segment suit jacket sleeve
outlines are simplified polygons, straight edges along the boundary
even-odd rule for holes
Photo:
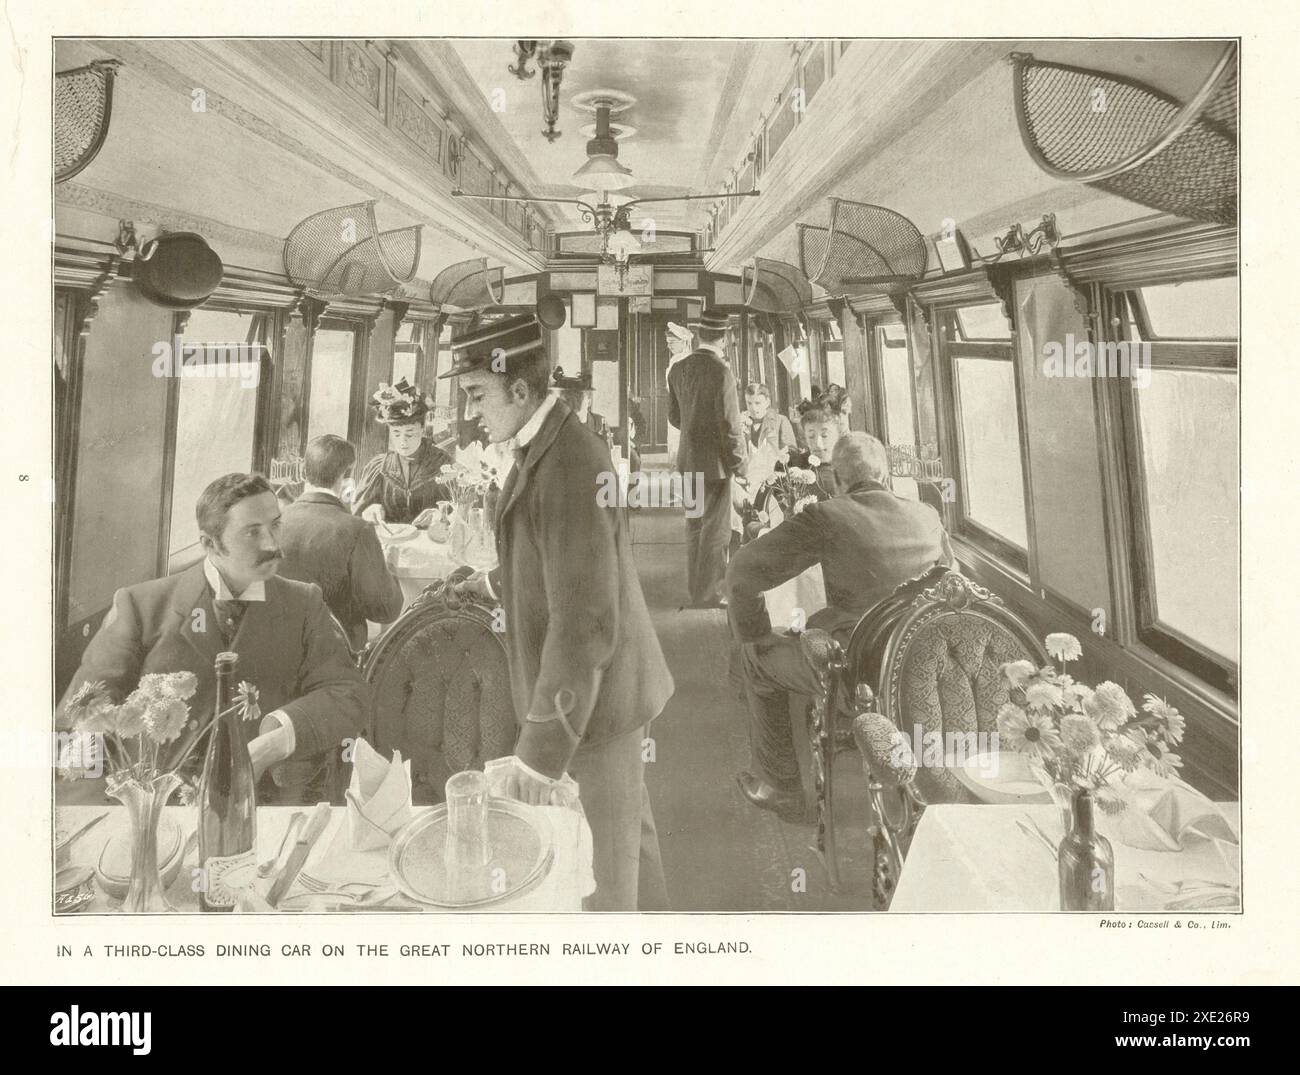
[[[354,664],[347,644],[329,613],[318,586],[312,584],[302,625],[302,656],[298,672],[298,697],[280,708],[292,722],[295,738],[294,758],[305,758],[341,748],[343,740],[358,735],[364,729],[369,689]]]
[[[86,683],[103,682],[116,703],[137,687],[143,659],[142,630],[140,618],[127,589],[119,589],[115,594],[111,609],[84,652],[81,663],[60,701],[57,716],[61,722],[66,703],[79,688]]]
[[[576,734],[581,738],[593,712],[604,670],[612,658],[619,624],[620,580],[614,508],[601,508],[592,492],[596,482],[588,466],[553,466],[539,507],[545,518],[535,532],[540,543],[548,621],[537,678],[529,708],[530,715],[550,715],[556,711],[556,694],[564,689],[573,692],[573,708],[566,718]],[[567,768],[578,743],[569,737],[559,720],[542,723],[525,722],[515,750],[520,759],[536,771],[558,778]]]
[[[354,545],[349,559],[349,576],[352,593],[358,608],[366,619],[381,624],[395,620],[401,612],[403,600],[400,585],[387,569],[382,548],[373,529],[367,525],[358,529],[358,539]]]
[[[353,514],[359,514],[371,504],[381,502],[383,493],[382,471],[386,455],[382,453],[373,457],[365,464],[358,482],[352,505]]]
[[[669,403],[668,420],[675,429],[681,429],[681,420],[680,405],[678,396],[677,379],[670,370],[668,378]]]
[[[728,569],[727,578],[730,617],[734,632],[742,642],[761,639],[771,632],[772,628],[763,597],[764,592],[796,576],[822,560],[822,537],[813,506],[791,517],[769,532],[758,537],[740,549]]]
[[[747,453],[745,432],[740,413],[736,381],[730,370],[726,368],[722,381],[718,403],[719,411],[717,417],[724,470],[735,476],[743,475],[747,464]]]

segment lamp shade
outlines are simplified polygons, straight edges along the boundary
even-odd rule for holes
[[[618,190],[631,186],[635,181],[631,171],[619,163],[615,156],[600,154],[591,156],[574,174],[573,178],[581,187],[598,191]]]

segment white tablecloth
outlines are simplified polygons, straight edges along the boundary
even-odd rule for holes
[[[594,892],[591,833],[585,818],[577,811],[556,807],[523,807],[527,811],[544,811],[555,839],[555,858],[549,873],[537,887],[516,898],[476,909],[476,913],[553,912],[581,911],[582,899]],[[58,808],[59,829],[71,832],[97,814],[110,810],[114,815],[88,831],[72,848],[71,863],[94,868],[109,837],[129,832],[124,806],[70,806]],[[262,807],[258,809],[258,862],[264,862],[277,852],[291,815],[298,809],[310,811],[310,807]],[[346,808],[333,807],[330,822],[306,861],[304,872],[312,872],[336,845],[346,846]],[[191,849],[167,895],[178,911],[198,913],[198,897],[192,886],[192,870],[197,864],[197,853]],[[164,813],[179,826],[184,840],[197,826],[197,808],[168,806]],[[87,909],[90,913],[120,911],[120,901],[108,896],[95,884],[95,899]],[[360,854],[387,860],[388,847]],[[286,897],[306,890],[296,881],[286,893]],[[357,878],[364,877],[368,863],[358,863]],[[442,909],[429,907],[428,912],[439,913]]]
[[[1017,819],[1031,818],[1054,843],[1063,837],[1059,809],[1054,805],[941,805],[927,807],[915,834],[890,911],[1060,911],[1057,863],[1047,846],[1017,826]],[[1171,897],[1142,881],[1141,874],[1160,884],[1200,879],[1239,884],[1237,846],[1196,837],[1180,852],[1140,850],[1121,843],[1107,817],[1098,820],[1098,830],[1110,840],[1115,860],[1116,911],[1161,912]],[[1239,831],[1240,804],[1230,803],[1218,805],[1234,831]]]
[[[452,558],[447,544],[430,541],[422,531],[416,537],[400,542],[384,543],[379,531],[385,550],[395,549],[396,563],[390,563],[390,571],[397,579],[402,590],[404,607],[409,605],[418,594],[435,579],[447,577],[461,565]]]

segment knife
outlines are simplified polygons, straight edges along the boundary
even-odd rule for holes
[[[273,909],[295,879],[305,863],[313,847],[331,820],[331,807],[329,802],[319,802],[307,822],[303,827],[285,863],[276,876],[267,894],[267,901]]]

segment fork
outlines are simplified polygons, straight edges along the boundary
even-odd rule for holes
[[[371,890],[389,887],[385,883],[362,881],[349,881],[334,883],[326,882],[305,873],[300,873],[297,880],[308,891],[319,894],[332,894],[344,892],[350,889]]]

